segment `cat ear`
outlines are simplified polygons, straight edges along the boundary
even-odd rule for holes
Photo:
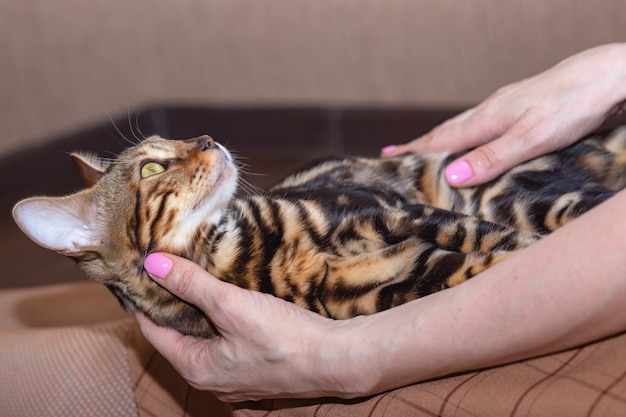
[[[77,257],[83,256],[87,252],[93,252],[103,245],[102,240],[96,224],[97,215],[96,202],[90,189],[65,197],[40,197],[30,198],[19,202],[13,209],[13,216],[20,229],[30,238],[42,247],[53,250],[68,256]]]
[[[94,154],[73,152],[69,155],[77,168],[83,181],[87,187],[93,186],[102,176],[105,173],[108,166]]]

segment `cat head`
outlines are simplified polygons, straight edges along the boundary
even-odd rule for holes
[[[72,154],[72,158],[77,166],[88,188],[73,194],[61,197],[35,197],[21,201],[14,207],[13,216],[20,229],[37,244],[75,259],[90,278],[102,282],[116,292],[138,291],[136,281],[148,279],[143,270],[143,260],[149,252],[161,250],[184,256],[200,232],[216,223],[235,194],[238,178],[237,170],[229,152],[208,136],[187,140],[168,140],[154,136],[121,153],[116,159],[108,162],[83,154]],[[134,306],[126,305],[131,311]]]

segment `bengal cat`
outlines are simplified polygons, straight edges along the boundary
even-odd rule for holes
[[[260,194],[235,198],[239,171],[229,151],[208,136],[187,140],[168,140],[153,136],[121,153],[113,162],[83,154],[71,154],[88,188],[69,196],[29,198],[18,203],[12,212],[19,227],[37,244],[73,258],[89,277],[106,285],[128,311],[140,310],[159,325],[172,327],[186,334],[211,338],[216,332],[204,313],[166,291],[147,276],[142,264],[148,252],[163,251],[190,258],[218,278],[252,290],[270,293],[318,313],[336,319],[374,313],[461,283],[573,219],[624,187],[626,179],[626,129],[619,129],[607,135],[588,138],[564,150],[524,163],[486,185],[460,190],[449,187],[443,179],[442,169],[458,155],[436,154],[409,154],[388,158],[337,157],[323,160],[292,174]]]

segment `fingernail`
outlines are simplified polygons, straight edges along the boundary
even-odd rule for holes
[[[150,274],[159,278],[165,278],[169,272],[172,266],[172,261],[165,256],[159,253],[152,253],[146,257],[144,263],[144,267],[146,271]]]
[[[397,146],[395,145],[390,145],[385,147],[381,150],[382,155],[383,154],[385,154],[390,153],[397,149]]]
[[[467,162],[463,161],[457,161],[448,166],[445,171],[445,176],[449,183],[454,184],[459,184],[471,179],[474,175],[473,171],[471,167]]]

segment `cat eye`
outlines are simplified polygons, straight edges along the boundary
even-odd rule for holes
[[[144,179],[151,176],[161,173],[165,171],[165,167],[162,165],[156,162],[146,162],[141,168],[141,178]]]

